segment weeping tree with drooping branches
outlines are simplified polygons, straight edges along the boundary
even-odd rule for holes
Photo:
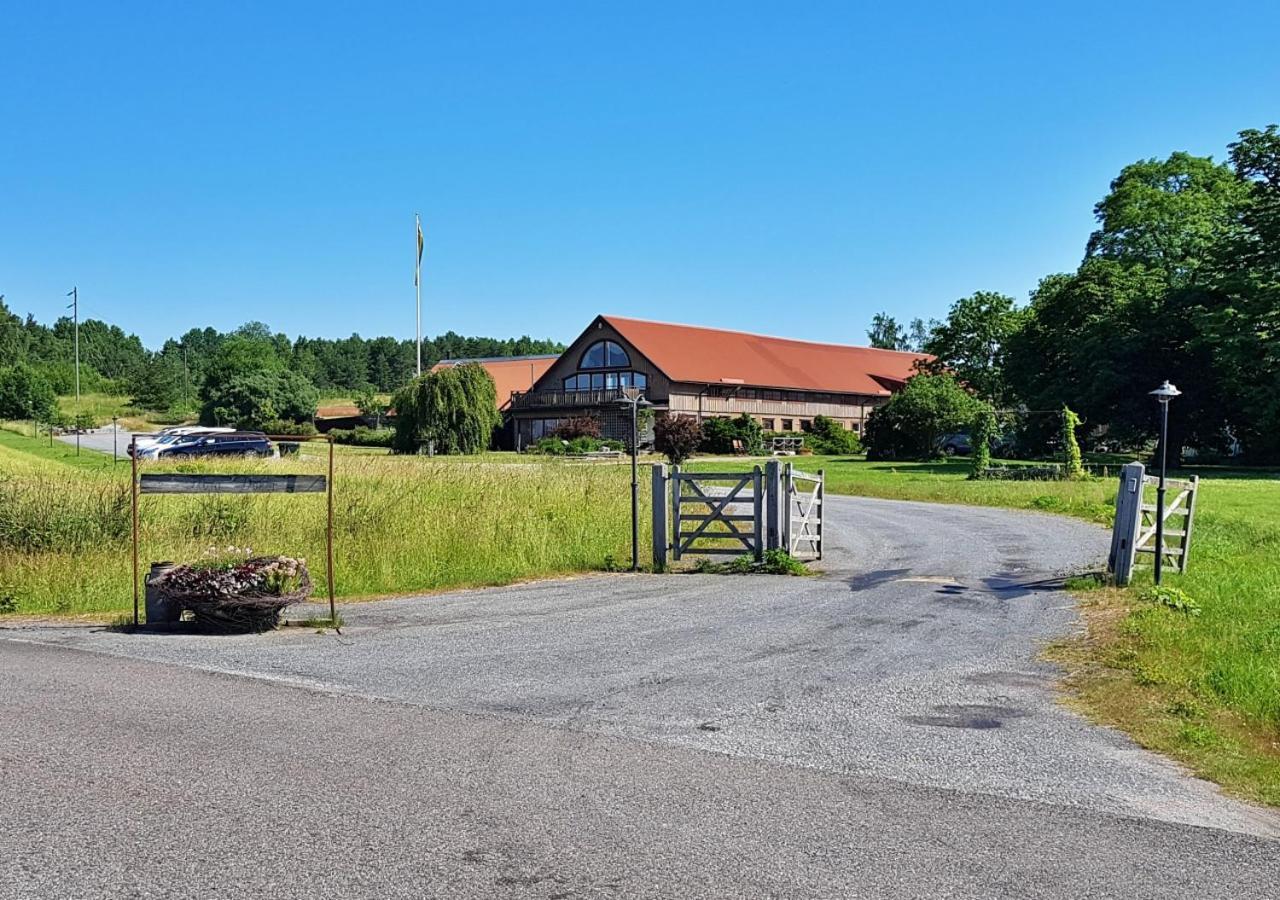
[[[494,431],[502,421],[497,406],[495,383],[489,373],[479,364],[463,364],[424,374],[396,393],[393,398],[396,415],[393,449],[399,453],[419,453],[432,444],[438,454],[475,454],[487,450],[492,443]]]

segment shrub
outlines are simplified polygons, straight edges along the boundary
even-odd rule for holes
[[[296,422],[279,419],[264,421],[261,428],[266,434],[285,436],[313,436],[317,434],[317,430],[312,422]]]
[[[552,433],[554,437],[564,440],[572,440],[576,438],[586,437],[599,439],[602,435],[601,422],[593,416],[586,415],[572,417],[562,420]]]
[[[655,449],[667,457],[671,464],[677,465],[690,458],[703,442],[703,427],[694,417],[676,415],[659,418],[655,424]]]
[[[476,454],[488,449],[501,419],[497,409],[496,388],[491,375],[479,364],[463,364],[424,374],[397,392],[393,399],[396,415],[393,448],[397,453],[418,453],[432,443],[437,454]]]
[[[89,412],[81,412],[72,417],[72,426],[78,430],[89,430],[96,429],[99,423],[95,417]]]
[[[759,447],[763,438],[763,431],[760,425],[748,415],[744,413],[734,418],[714,418],[704,421],[702,425],[702,441],[699,449],[703,452],[719,454],[735,453],[734,440],[741,441],[742,447],[748,452],[755,452]]]
[[[1200,614],[1201,608],[1198,602],[1181,589],[1165,585],[1149,587],[1140,594],[1140,599],[1179,612],[1195,616]]]
[[[960,386],[951,374],[918,374],[908,380],[904,389],[873,411],[867,422],[866,440],[869,459],[926,459],[940,456],[939,445],[945,433],[959,430],[972,423],[981,403]]]
[[[863,447],[857,434],[845,428],[836,420],[829,417],[819,415],[814,418],[806,430],[805,447],[818,454],[829,455],[848,455],[860,453]]]
[[[392,446],[395,434],[394,429],[372,429],[362,425],[351,429],[333,429],[328,433],[334,442],[340,444],[367,447],[384,447],[388,448]]]
[[[978,480],[1031,481],[1059,481],[1067,478],[1066,472],[1062,466],[1055,464],[1046,465],[998,466],[988,466],[971,474],[971,478]]]
[[[971,478],[981,478],[991,463],[991,444],[996,432],[996,419],[994,411],[988,406],[984,404],[983,408],[978,411],[972,426],[972,435]]]
[[[1062,415],[1062,441],[1064,449],[1065,465],[1068,478],[1077,479],[1084,476],[1081,452],[1075,431],[1080,424],[1079,416],[1064,405]]]

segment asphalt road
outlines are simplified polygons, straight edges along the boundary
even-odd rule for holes
[[[133,434],[126,429],[109,423],[91,432],[79,435],[79,440],[82,451],[92,450],[110,455],[115,451],[121,459],[128,461],[128,448]],[[74,447],[77,442],[77,436],[73,434],[56,435],[56,439]],[[118,433],[114,430],[118,427]]]
[[[1277,817],[1229,799],[1114,732],[1089,725],[1056,702],[1052,668],[1036,660],[1040,644],[1076,626],[1071,600],[1058,589],[1061,574],[1095,567],[1106,549],[1105,531],[1065,519],[998,511],[831,497],[827,520],[829,571],[820,579],[666,576],[595,577],[348,607],[342,636],[291,630],[251,638],[139,635],[67,628],[0,633],[0,848],[0,896],[874,896],[985,897],[1170,896],[1275,897]]]

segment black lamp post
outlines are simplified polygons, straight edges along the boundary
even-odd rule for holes
[[[638,560],[639,527],[638,522],[638,409],[642,406],[647,407],[652,405],[642,397],[642,390],[637,387],[622,388],[623,397],[618,403],[630,407],[631,421],[631,470],[632,552],[631,572],[639,571]]]
[[[1156,397],[1161,406],[1160,473],[1157,492],[1154,579],[1156,585],[1161,584],[1164,550],[1164,517],[1166,489],[1168,422],[1168,411],[1170,401],[1182,393],[1166,379],[1161,386],[1149,394]]]

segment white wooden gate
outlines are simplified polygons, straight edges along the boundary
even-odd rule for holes
[[[782,487],[784,497],[783,520],[783,545],[791,556],[798,559],[822,559],[822,520],[825,486],[825,474],[822,469],[815,474],[804,473],[787,463],[783,474]]]

